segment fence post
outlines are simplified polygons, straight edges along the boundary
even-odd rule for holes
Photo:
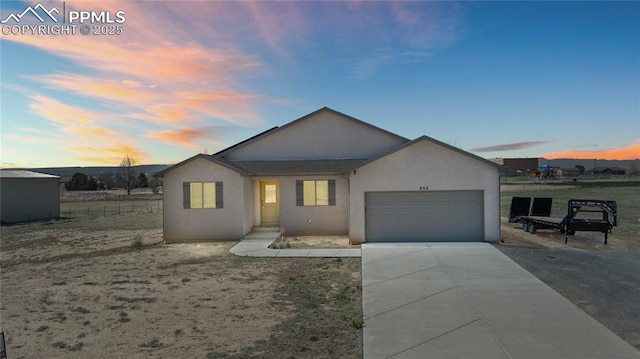
[[[0,358],[6,359],[7,357],[7,353],[5,339],[5,334],[4,332],[0,332]]]

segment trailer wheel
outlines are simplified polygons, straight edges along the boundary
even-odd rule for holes
[[[530,224],[528,230],[529,233],[534,234],[536,233],[536,226],[534,224]]]
[[[523,226],[523,230],[526,232],[530,231],[529,230],[529,224],[528,222],[524,222],[522,226]]]

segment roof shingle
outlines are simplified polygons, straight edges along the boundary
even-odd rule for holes
[[[268,161],[227,161],[232,165],[252,175],[276,175],[299,174],[339,174],[349,170],[366,159],[328,159],[326,160],[290,160]]]

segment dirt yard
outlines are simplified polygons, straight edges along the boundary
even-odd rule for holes
[[[4,227],[0,227],[0,330],[6,333],[9,358],[166,357],[201,358],[362,358],[362,323],[360,259],[301,259],[236,257],[227,252],[234,243],[210,243],[166,245],[162,243],[161,207],[155,198],[140,198],[130,201],[91,194],[91,199],[74,193],[74,198],[62,202],[62,213],[71,213],[75,219]],[[611,295],[629,293],[604,286],[618,283],[616,265],[603,266],[618,253],[638,252],[640,240],[637,236],[638,207],[634,189],[601,189],[611,192],[601,197],[618,199],[624,220],[604,246],[600,233],[588,233],[572,236],[566,245],[561,234],[543,230],[534,235],[524,232],[518,224],[510,224],[503,218],[500,249],[625,339],[638,347],[640,337],[630,320],[637,318],[640,308],[604,310],[611,302]],[[346,237],[327,236],[323,237],[286,237],[279,245],[290,248],[353,248]],[[568,275],[561,270],[578,271],[592,253],[595,270],[580,280],[580,288],[572,288],[576,273]],[[550,270],[552,263],[539,263],[566,257],[556,270]],[[504,204],[519,191],[502,193]],[[553,189],[566,196],[573,196],[572,189]],[[625,281],[637,287],[637,275]],[[588,276],[599,275],[600,282]],[[140,241],[142,248],[133,248]]]
[[[7,335],[7,348],[10,358],[79,358],[112,356],[126,358],[150,357],[213,358],[359,358],[362,354],[360,259],[260,259],[236,257],[227,252],[234,243],[212,243],[165,245],[161,243],[162,235],[160,214],[135,216],[127,215],[2,227],[0,247],[1,284],[0,291],[0,329]],[[139,239],[145,245],[140,249],[131,248]]]

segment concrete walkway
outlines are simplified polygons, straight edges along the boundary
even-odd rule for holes
[[[239,256],[264,257],[325,257],[329,258],[348,257],[361,257],[361,249],[271,249],[267,247],[281,236],[279,232],[253,232],[244,237],[238,244],[231,248],[230,252]]]
[[[640,358],[640,352],[490,245],[486,243],[418,243],[414,244],[362,244],[363,311],[365,324],[364,331],[364,358],[581,358]]]

